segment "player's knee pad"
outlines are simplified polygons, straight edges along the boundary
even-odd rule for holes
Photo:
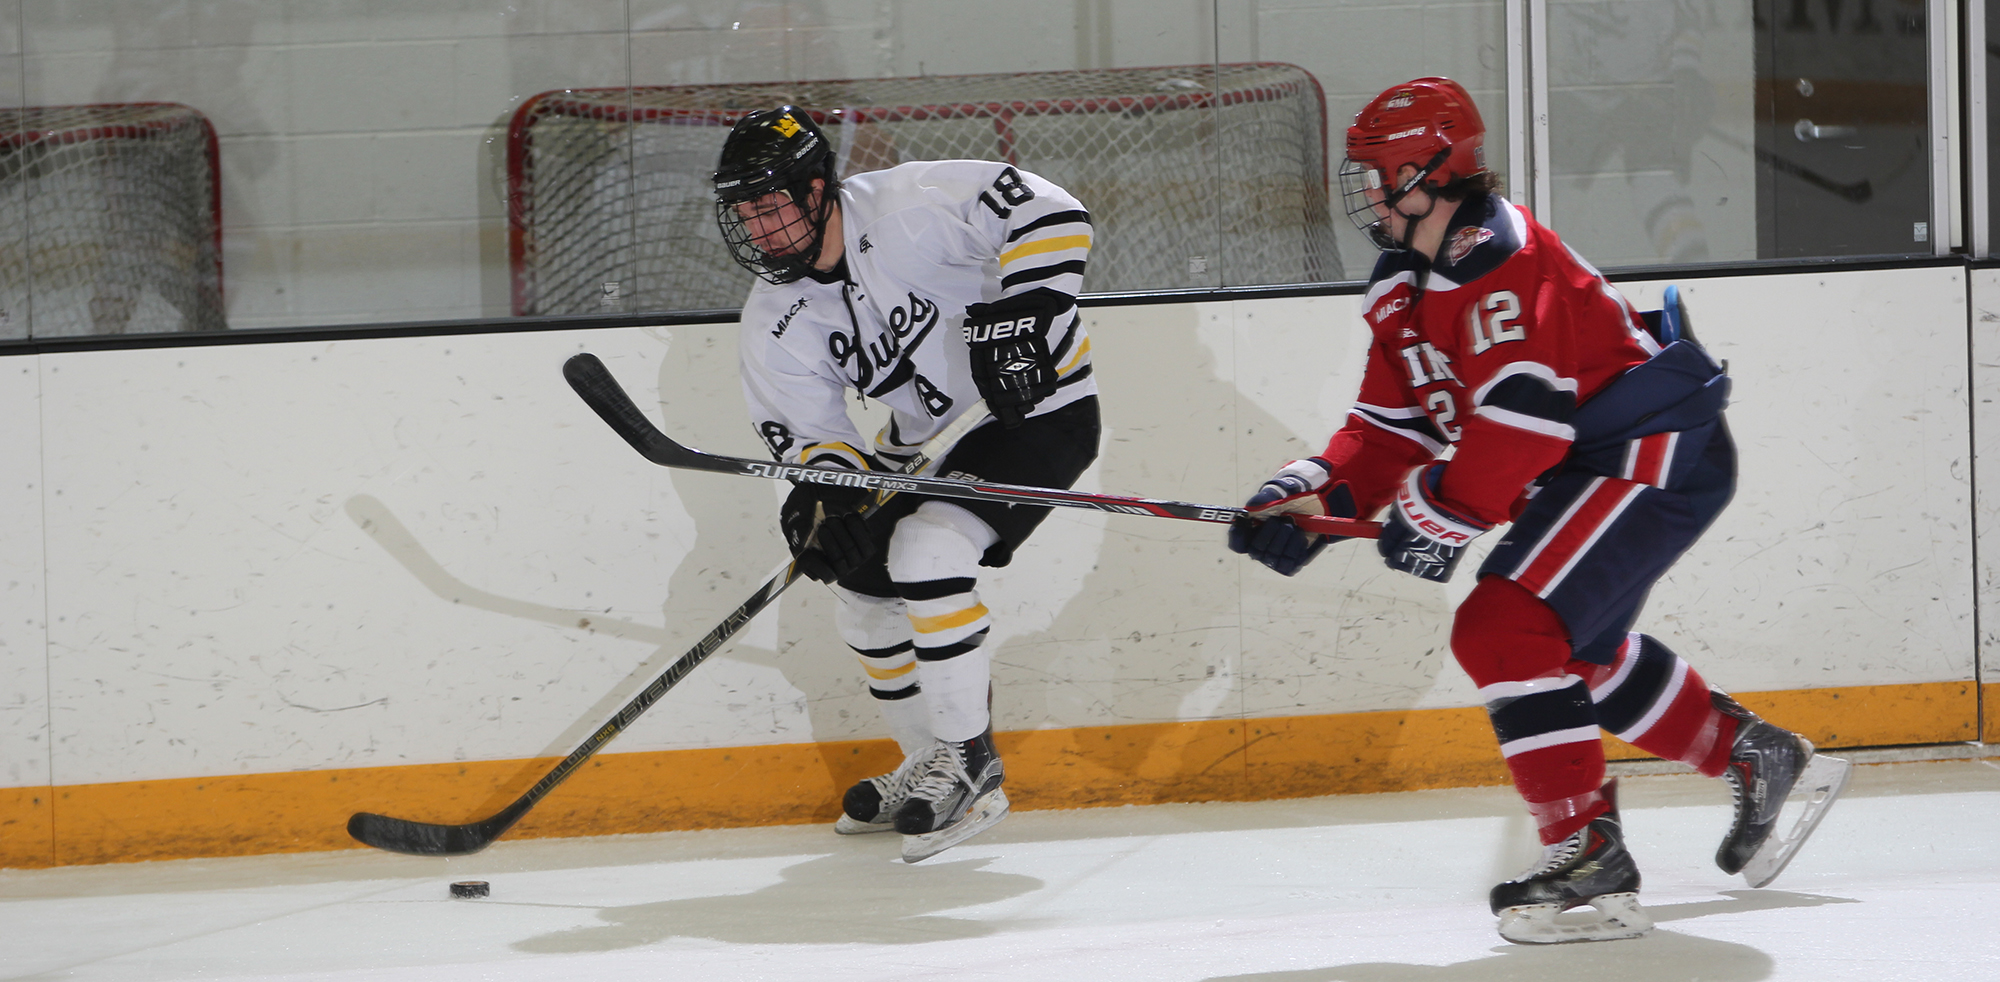
[[[976,577],[981,556],[999,537],[984,521],[962,507],[945,502],[929,501],[898,522],[889,540],[886,562],[891,581],[899,585],[944,579]]]
[[[877,597],[834,586],[834,591],[839,600],[835,616],[836,628],[843,641],[856,651],[868,679],[871,692],[879,698],[894,698],[914,694],[915,674],[912,630],[905,603],[900,597]]]
[[[1554,610],[1519,584],[1499,576],[1484,576],[1456,612],[1450,641],[1454,656],[1476,685],[1483,688],[1496,683],[1563,675],[1571,655],[1567,630]]]

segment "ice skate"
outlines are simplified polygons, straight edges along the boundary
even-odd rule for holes
[[[1752,887],[1764,887],[1779,875],[1847,785],[1852,765],[1844,759],[1816,754],[1809,740],[1774,726],[1743,709],[1720,692],[1714,697],[1717,708],[1741,720],[1723,778],[1731,785],[1735,817],[1716,854],[1716,863],[1726,874],[1741,872]],[[1796,799],[1789,810],[1793,818],[1788,829],[1782,826],[1788,799]]]
[[[928,757],[923,759],[922,772],[895,816],[895,828],[905,835],[901,857],[911,864],[933,856],[997,824],[1007,813],[1010,805],[1001,786],[1004,775],[1002,763],[994,749],[990,730],[967,741],[937,741]]]
[[[898,767],[890,773],[863,779],[848,789],[843,798],[843,813],[836,821],[834,829],[838,834],[849,835],[888,831],[895,828],[895,816],[918,778],[922,776],[929,756],[920,752],[904,758]]]
[[[1498,933],[1513,943],[1536,944],[1610,940],[1637,937],[1652,929],[1652,920],[1637,902],[1641,876],[1624,843],[1615,804],[1615,782],[1606,785],[1603,793],[1613,808],[1561,842],[1546,847],[1542,861],[1519,877],[1496,886],[1491,893],[1491,908],[1499,918]],[[1592,909],[1587,914],[1565,915],[1567,911],[1586,906]]]

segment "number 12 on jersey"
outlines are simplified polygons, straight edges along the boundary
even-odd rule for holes
[[[1520,316],[1521,306],[1518,296],[1511,291],[1499,291],[1487,295],[1467,309],[1467,318],[1471,336],[1473,355],[1479,355],[1497,344],[1525,339],[1525,325],[1507,326]]]

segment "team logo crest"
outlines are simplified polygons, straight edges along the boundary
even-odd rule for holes
[[[1408,108],[1414,104],[1414,97],[1412,92],[1406,90],[1399,92],[1384,104],[1384,109],[1397,109]]]
[[[801,125],[788,114],[781,117],[770,125],[785,138],[790,138],[801,130]]]
[[[1460,230],[1453,238],[1448,247],[1447,254],[1449,263],[1457,263],[1479,245],[1493,238],[1495,233],[1486,227],[1469,227]]]

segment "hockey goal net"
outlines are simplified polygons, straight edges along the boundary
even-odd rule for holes
[[[1000,159],[1041,175],[1072,191],[1092,213],[1096,233],[1085,289],[1097,293],[1323,281],[1340,276],[1328,204],[1324,98],[1314,76],[1291,64],[1258,63],[1174,67],[782,83],[567,90],[538,94],[514,113],[505,148],[514,313],[523,316],[630,310],[730,309],[740,306],[752,279],[732,263],[713,222],[711,175],[729,127],[748,111],[788,103],[807,109],[840,149],[844,177],[914,159]]]
[[[220,197],[215,130],[203,115],[188,106],[169,103],[132,103],[0,109],[0,335],[11,338],[224,329],[220,249]]]

